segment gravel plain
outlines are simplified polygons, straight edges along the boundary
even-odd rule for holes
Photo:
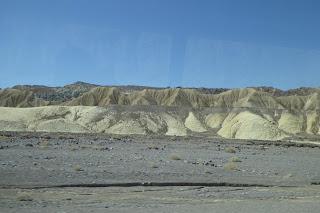
[[[278,212],[319,212],[320,208],[320,169],[319,165],[320,159],[318,145],[280,142],[228,140],[219,138],[201,137],[128,136],[120,136],[100,134],[17,133],[13,132],[0,133],[0,212],[168,212],[269,212],[274,209]]]

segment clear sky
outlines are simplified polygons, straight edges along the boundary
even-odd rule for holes
[[[320,87],[320,0],[314,0],[0,0],[0,87],[6,87],[18,84],[31,84],[62,85],[77,81],[82,81],[106,85],[128,85],[215,87],[227,87],[231,88],[251,86],[272,86],[285,89],[303,86]]]

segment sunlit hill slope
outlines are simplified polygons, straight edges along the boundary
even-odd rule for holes
[[[36,131],[59,132],[93,132],[119,134],[147,134],[184,136],[198,134],[203,134],[226,138],[272,140],[277,140],[298,137],[310,137],[317,138],[320,134],[320,88],[302,88],[286,91],[266,87],[235,89],[176,88],[157,88],[134,86],[103,87],[81,82],[61,87],[29,86],[18,86],[0,90],[0,131]]]

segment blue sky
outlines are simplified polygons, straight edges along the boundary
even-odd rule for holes
[[[17,84],[31,84],[62,85],[77,81],[83,81],[106,85],[128,85],[207,87],[227,87],[231,88],[266,85],[286,89],[303,86],[320,87],[320,1],[316,0],[27,0],[0,0],[0,87],[4,88]]]

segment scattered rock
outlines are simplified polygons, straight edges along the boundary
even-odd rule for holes
[[[147,147],[148,149],[152,150],[152,149],[156,150],[160,150],[158,149],[160,148],[154,145],[151,145]]]
[[[207,166],[211,166],[216,167],[216,166],[212,160],[207,161],[203,162],[203,165]]]

